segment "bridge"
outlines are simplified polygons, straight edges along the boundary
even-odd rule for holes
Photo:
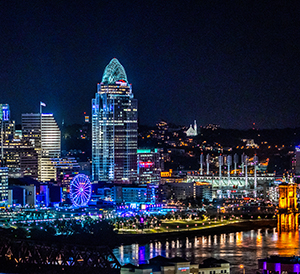
[[[291,182],[289,183],[283,183],[279,185],[279,211],[277,215],[277,228],[278,232],[281,232],[298,231],[299,227],[299,220],[298,222],[299,213],[297,201],[297,184]]]
[[[88,273],[120,273],[120,264],[110,249],[105,246],[95,247],[97,246],[84,246],[58,243],[54,244],[38,243],[33,241],[21,240],[17,240],[4,237],[0,239],[0,272],[33,273],[46,273],[50,271],[49,273]]]

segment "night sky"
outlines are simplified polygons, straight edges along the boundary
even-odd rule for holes
[[[14,1],[2,0],[0,4],[0,81],[1,103],[9,103],[11,108],[11,118],[21,123],[21,113],[38,112],[40,100],[48,104],[43,112],[52,112],[60,124],[63,118],[67,124],[83,122],[84,111],[90,114],[97,83],[101,81],[105,67],[113,57],[117,58],[125,68],[129,82],[133,84],[133,92],[139,103],[139,120],[140,124],[153,125],[161,119],[177,124],[188,125],[196,119],[199,126],[214,122],[225,128],[249,129],[254,121],[258,128],[279,128],[300,126],[300,5],[299,1],[228,1],[189,0],[175,1],[148,1],[144,0],[132,1],[93,0],[83,1]]]

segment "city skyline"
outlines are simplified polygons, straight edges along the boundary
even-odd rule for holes
[[[2,59],[0,67],[0,89],[2,93],[2,102],[10,105],[14,120],[20,123],[22,113],[37,113],[40,100],[47,104],[46,112],[54,113],[60,125],[63,119],[68,124],[84,121],[84,112],[90,115],[91,98],[95,92],[95,83],[100,82],[103,68],[114,56],[121,61],[130,76],[129,82],[135,84],[135,95],[139,102],[139,124],[153,125],[161,119],[177,124],[188,125],[196,119],[199,126],[210,123],[219,124],[225,128],[249,129],[254,122],[258,128],[279,128],[300,126],[300,111],[297,107],[300,87],[298,66],[300,37],[297,28],[299,24],[299,4],[295,1],[283,2],[266,1],[257,3],[250,1],[221,1],[217,2],[197,1],[188,1],[169,4],[158,1],[128,2],[122,6],[116,1],[102,2],[96,1],[71,3],[55,1],[50,4],[40,3],[16,3],[8,1],[1,3],[0,18],[2,27],[0,32],[3,42],[0,48]]]

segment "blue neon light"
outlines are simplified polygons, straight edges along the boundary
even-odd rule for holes
[[[9,108],[6,106],[2,106],[2,117],[3,121],[8,121],[9,119]]]

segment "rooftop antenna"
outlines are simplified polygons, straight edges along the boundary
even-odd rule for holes
[[[210,155],[208,154],[207,153],[206,158],[207,170],[206,174],[209,175],[209,167]]]
[[[222,174],[222,170],[223,160],[223,156],[221,155],[220,154],[218,158],[219,168],[219,174],[220,180],[221,182]]]
[[[237,153],[235,153],[234,156],[234,175],[236,175],[237,171],[238,157]]]
[[[257,195],[257,172],[258,158],[256,154],[255,153],[254,160],[254,196],[256,199]]]
[[[42,156],[43,152],[42,145],[42,107],[46,107],[46,104],[40,101],[40,139],[41,137],[40,142],[41,149],[40,152],[40,166],[43,166],[41,165],[42,161]],[[42,170],[38,171],[41,172],[41,171]]]
[[[200,175],[203,175],[203,168],[204,156],[202,152],[200,155]]]
[[[227,160],[227,170],[228,184],[230,183],[230,167],[232,164],[232,156],[230,155],[228,155]]]
[[[248,168],[247,170],[248,166],[248,156],[244,156],[245,173],[245,186],[247,190],[248,187]]]

